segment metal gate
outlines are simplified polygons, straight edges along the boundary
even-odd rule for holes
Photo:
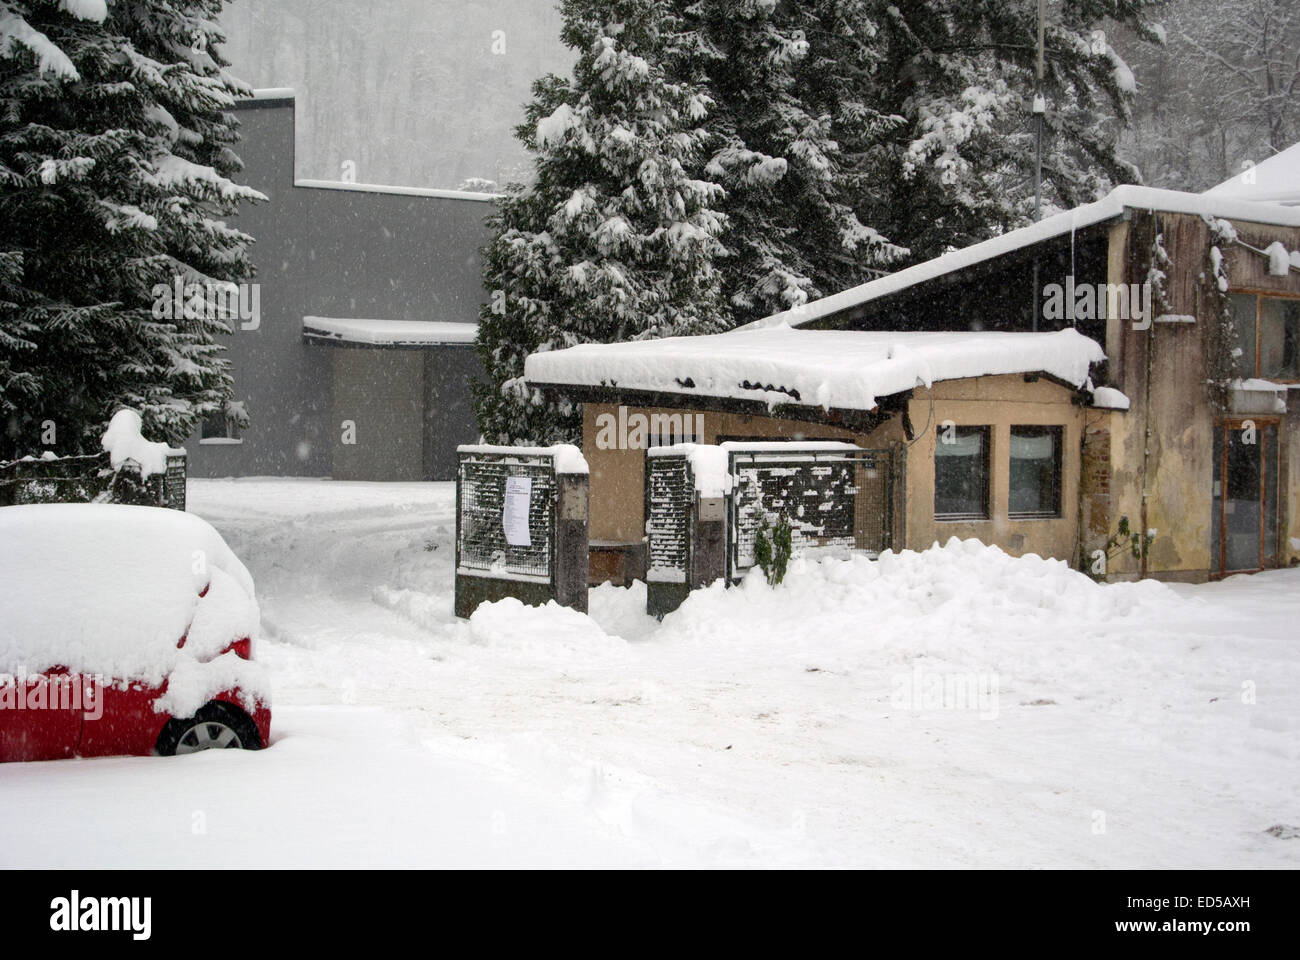
[[[682,453],[661,453],[658,447],[647,456],[646,485],[647,582],[686,584],[690,571],[690,534],[694,487],[689,459]]]
[[[458,467],[457,540],[457,572],[511,576],[549,583],[552,573],[556,490],[555,472],[550,457],[513,454],[462,453]],[[508,545],[502,522],[507,477],[526,476],[532,480],[528,514],[529,546]]]
[[[893,453],[888,449],[867,450],[847,444],[791,444],[723,444],[728,450],[732,486],[730,499],[727,574],[730,581],[740,579],[754,564],[754,543],[760,529],[773,527],[783,515],[790,523],[795,554],[859,551],[873,557],[893,545],[895,471]]]

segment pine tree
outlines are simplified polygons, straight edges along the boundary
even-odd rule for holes
[[[229,180],[241,165],[233,152],[237,126],[228,109],[245,89],[226,73],[216,21],[222,0],[40,0],[0,0],[0,314],[0,409],[8,454],[26,454],[41,445],[45,422],[54,422],[59,453],[95,452],[99,435],[116,408],[126,405],[141,411],[148,434],[177,444],[193,430],[201,416],[229,406],[232,382],[219,338],[231,329],[219,311],[208,307],[189,319],[156,318],[157,290],[181,284],[203,284],[204,296],[251,277],[247,236],[223,223],[240,201],[265,198]]]
[[[875,42],[877,27],[869,4],[858,0],[814,0],[802,3],[778,3],[774,0],[679,0],[678,6],[698,39],[698,57],[707,72],[706,92],[716,104],[708,125],[713,150],[705,172],[726,187],[729,225],[723,239],[728,253],[721,266],[734,324],[757,319],[862,282],[871,272],[886,269],[906,252],[858,216],[858,194],[867,189],[884,156],[885,133],[896,128],[899,120],[877,109],[874,77],[879,58]]]
[[[975,5],[963,0],[934,0],[923,5],[898,5],[872,0],[878,10],[880,62],[876,75],[879,110],[900,117],[891,163],[882,173],[890,189],[875,189],[860,210],[865,220],[911,251],[911,260],[928,258],[1033,220],[1034,125],[1031,111],[1035,82],[1037,4],[1031,0],[993,0]],[[1118,135],[1130,116],[1136,88],[1131,71],[1106,38],[1105,28],[1123,27],[1142,41],[1158,42],[1159,32],[1148,19],[1158,0],[1075,0],[1049,7],[1043,91],[1046,102],[1043,173],[1045,212],[1093,201],[1117,183],[1135,182],[1138,172],[1118,156]]]
[[[534,183],[509,189],[492,223],[494,235],[485,252],[485,282],[490,298],[482,313],[478,346],[489,378],[475,396],[482,433],[498,443],[573,439],[579,425],[572,405],[548,403],[521,379],[527,354],[579,344],[717,332],[728,326],[715,262],[725,218],[716,208],[724,191],[715,181],[696,173],[704,161],[703,122],[711,105],[687,78],[668,79],[664,64],[685,59],[691,38],[665,0],[565,0],[563,41],[579,54],[571,81],[550,75],[537,82],[518,136],[536,155]]]

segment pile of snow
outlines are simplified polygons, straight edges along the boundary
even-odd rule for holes
[[[525,378],[535,384],[598,386],[840,409],[872,410],[880,398],[944,380],[991,375],[1042,373],[1081,387],[1087,379],[1090,365],[1106,359],[1101,346],[1073,329],[1036,333],[844,331],[809,331],[780,326],[705,336],[586,345],[531,355],[526,361]]]
[[[650,447],[646,456],[654,458],[679,455],[685,455],[690,463],[692,477],[696,492],[699,496],[709,498],[725,496],[731,490],[731,477],[727,453],[722,446],[691,443],[680,443],[675,445]]]
[[[528,607],[515,597],[480,605],[469,618],[469,633],[474,642],[506,651],[521,652],[525,650],[545,651],[552,657],[563,650],[581,654],[593,648],[606,651],[622,641],[607,635],[589,616],[551,601],[541,607]]]
[[[1130,400],[1124,393],[1116,388],[1105,386],[1094,388],[1092,395],[1092,403],[1094,407],[1105,409],[1124,410],[1130,409]]]
[[[217,693],[239,686],[247,700],[266,699],[265,675],[257,665],[224,651],[235,641],[256,637],[260,620],[251,576],[210,524],[191,514],[158,508],[102,504],[42,504],[0,508],[0,581],[5,587],[0,603],[0,675],[36,674],[58,666],[109,681],[137,681],[157,687],[170,677],[167,693],[154,708],[186,717]]]
[[[1139,616],[1152,617],[1181,602],[1165,585],[1155,582],[1100,584],[1061,561],[1030,554],[1018,558],[974,539],[953,539],[924,551],[884,552],[874,561],[861,556],[793,560],[784,582],[775,589],[769,588],[760,570],[752,570],[737,590],[719,584],[695,593],[663,621],[660,638],[712,643],[749,642],[756,634],[782,644],[795,637],[804,644],[886,648],[918,654],[939,647],[964,659],[973,640],[990,636],[1051,638],[1076,643],[1079,637],[1059,636],[1061,625]]]
[[[111,467],[117,471],[128,459],[139,465],[142,477],[147,478],[153,475],[166,473],[168,455],[185,454],[184,449],[172,448],[164,443],[146,440],[142,434],[142,422],[140,414],[133,409],[125,408],[115,413],[101,439],[102,448],[110,454]]]

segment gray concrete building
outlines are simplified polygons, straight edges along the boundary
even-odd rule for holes
[[[215,417],[187,442],[191,476],[322,476],[352,480],[434,480],[454,477],[456,445],[476,439],[469,383],[481,373],[472,342],[478,313],[485,296],[480,279],[480,250],[487,240],[486,218],[492,213],[491,195],[294,179],[295,101],[291,90],[269,90],[240,105],[242,181],[264,193],[270,202],[246,206],[232,223],[257,239],[251,254],[256,270],[256,316],[236,320],[228,344],[237,401],[243,404],[251,423],[241,430]]]

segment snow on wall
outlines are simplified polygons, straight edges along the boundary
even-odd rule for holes
[[[1039,333],[805,331],[784,326],[704,336],[608,344],[589,344],[529,356],[524,375],[530,383],[615,388],[840,409],[873,410],[881,398],[944,380],[990,375],[1041,372],[1080,387],[1087,381],[1089,365],[1106,359],[1100,346],[1072,329]]]
[[[117,471],[129,459],[139,465],[142,479],[154,475],[167,473],[167,456],[185,454],[184,448],[172,448],[164,443],[146,440],[142,434],[142,421],[139,412],[129,408],[125,408],[115,413],[101,439],[101,447],[109,453],[111,466]]]

